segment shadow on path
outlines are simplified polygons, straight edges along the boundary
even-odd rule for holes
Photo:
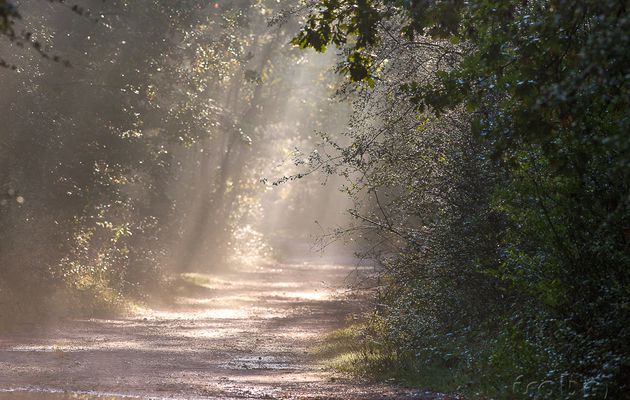
[[[50,393],[54,391],[68,391],[76,393],[114,394],[144,398],[297,399],[346,399],[431,398],[388,387],[369,385],[331,379],[309,353],[309,349],[321,342],[326,333],[341,326],[346,315],[358,309],[359,303],[339,295],[342,283],[354,267],[331,265],[295,264],[226,273],[219,276],[191,275],[173,307],[139,310],[129,317],[109,320],[99,319],[67,321],[43,334],[26,334],[0,337],[0,399],[31,399],[62,400],[87,397]],[[7,392],[33,390],[40,394],[19,395]]]

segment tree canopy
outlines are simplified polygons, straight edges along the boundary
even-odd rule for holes
[[[350,130],[351,146],[332,145],[340,155],[310,160],[316,165],[324,163],[350,177],[348,167],[362,177],[351,187],[372,195],[372,207],[354,215],[382,243],[405,240],[384,253],[383,307],[375,314],[386,322],[370,325],[377,343],[395,342],[390,359],[425,372],[436,356],[471,373],[476,368],[497,379],[481,379],[478,385],[495,385],[494,396],[507,397],[509,374],[541,380],[539,375],[578,374],[591,395],[606,386],[619,395],[627,389],[629,300],[630,148],[629,60],[630,22],[626,1],[494,1],[320,0],[311,7],[293,44],[321,51],[336,46],[342,55],[338,68],[368,100],[357,102],[356,112],[361,123]],[[479,339],[493,344],[481,347]]]

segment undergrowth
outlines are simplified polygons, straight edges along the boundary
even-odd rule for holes
[[[71,317],[81,317],[90,318],[107,317],[121,313],[127,310],[132,299],[117,291],[105,282],[85,279],[70,285],[64,285],[58,284],[52,287],[37,287],[24,291],[6,286],[0,287],[0,302],[3,311],[0,315],[0,332],[18,329],[26,325],[31,327],[44,325],[60,319]]]
[[[503,344],[498,340],[485,342],[469,343],[467,351],[455,340],[434,341],[435,347],[428,347],[413,354],[400,349],[404,346],[390,340],[383,324],[377,317],[368,319],[334,331],[327,336],[324,343],[315,348],[313,354],[331,370],[349,377],[366,379],[371,381],[393,383],[410,388],[461,396],[467,399],[508,399],[513,400],[530,398],[531,396],[515,391],[515,377],[519,377],[520,372],[512,368],[505,359],[509,356],[503,353]],[[483,361],[470,363],[466,356]],[[530,382],[521,374],[520,381]]]

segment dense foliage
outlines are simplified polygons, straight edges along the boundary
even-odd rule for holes
[[[344,190],[355,203],[349,211],[355,223],[334,233],[361,240],[365,255],[378,260],[377,302],[361,333],[363,359],[372,370],[438,389],[465,392],[470,396],[505,398],[627,398],[630,391],[630,50],[630,19],[626,0],[463,1],[459,0],[317,0],[296,4],[282,0],[157,1],[85,0],[80,7],[62,0],[35,2],[0,0],[0,81],[3,85],[0,165],[0,323],[78,312],[91,316],[159,287],[163,272],[213,268],[235,254],[252,254],[264,247],[254,221],[282,230],[291,224],[277,221],[312,217],[314,181],[275,220],[263,215],[263,194],[273,185],[261,177],[286,175],[274,184],[319,171],[345,179]],[[341,85],[296,47],[326,51],[332,45],[339,50],[338,72],[350,79]],[[310,145],[312,130],[321,131],[322,144],[304,160],[298,152],[291,167],[275,161],[290,157],[292,144]],[[333,130],[343,118],[343,107],[327,99],[326,91],[334,88],[353,110],[347,129],[341,136]],[[287,197],[286,184],[271,202]],[[292,175],[304,163],[312,169]],[[314,87],[323,81],[331,87]]]
[[[0,2],[0,53],[8,68],[0,69],[4,95],[0,101],[3,114],[0,141],[0,330],[20,320],[39,320],[78,313],[89,315],[121,307],[127,299],[137,299],[161,290],[164,273],[221,268],[236,254],[265,251],[255,224],[262,220],[262,198],[268,189],[259,181],[277,162],[303,133],[294,127],[301,122],[309,132],[324,121],[333,120],[334,111],[320,118],[312,111],[331,108],[323,95],[299,108],[299,75],[317,78],[327,67],[321,62],[309,65],[303,52],[286,45],[297,30],[295,23],[267,24],[274,11],[284,6],[280,1],[182,1],[82,1],[80,8],[65,2]],[[290,120],[285,112],[289,101],[294,101]]]
[[[485,395],[507,397],[531,396],[604,398],[626,398],[630,390],[630,256],[629,252],[630,118],[630,19],[627,1],[475,1],[321,0],[312,8],[293,44],[322,51],[332,44],[342,49],[339,70],[357,83],[360,101],[355,102],[355,124],[350,126],[348,146],[334,142],[310,158],[313,167],[336,171],[352,180],[348,187],[358,204],[353,212],[359,224],[349,230],[364,236],[383,266],[378,310],[371,320],[365,345],[386,354],[384,360],[407,370],[417,368],[416,379],[430,385],[433,369],[462,378],[452,386]],[[580,390],[565,390],[567,380]]]

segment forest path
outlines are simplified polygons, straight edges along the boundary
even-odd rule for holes
[[[360,302],[340,295],[344,280],[355,267],[336,265],[297,264],[272,266],[244,271],[234,271],[217,276],[189,275],[174,307],[141,310],[121,319],[68,320],[46,331],[0,337],[0,399],[63,399],[75,397],[51,392],[64,391],[129,396],[144,398],[215,399],[340,399],[435,398],[389,387],[369,385],[331,378],[310,352],[331,331],[343,325],[345,316],[356,310]],[[37,391],[19,396],[11,391]]]

